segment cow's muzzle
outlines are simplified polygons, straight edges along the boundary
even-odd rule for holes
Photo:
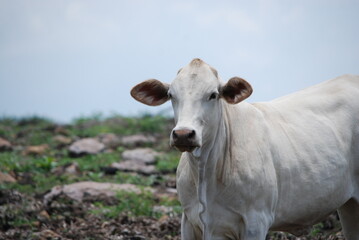
[[[171,138],[171,146],[172,146],[176,147],[179,151],[183,152],[187,151],[188,152],[192,152],[196,147],[200,147],[197,141],[197,138],[195,130],[186,128],[183,128],[179,129],[175,129],[172,131]]]

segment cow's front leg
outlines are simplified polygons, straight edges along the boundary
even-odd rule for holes
[[[184,240],[202,240],[202,234],[195,229],[193,225],[189,222],[185,214],[186,213],[182,213],[181,228],[181,239]]]
[[[240,240],[265,240],[267,235],[268,229],[265,229],[259,226],[255,228],[246,229],[241,236]]]
[[[268,232],[271,221],[272,218],[267,216],[264,214],[260,214],[256,213],[258,214],[250,214],[243,218],[243,224],[241,228],[241,240],[265,240]]]

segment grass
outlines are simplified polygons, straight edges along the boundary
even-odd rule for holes
[[[95,202],[96,209],[90,211],[96,215],[101,215],[106,218],[109,219],[117,218],[121,213],[125,213],[129,216],[146,216],[158,218],[162,216],[163,214],[153,211],[153,206],[158,205],[173,207],[174,213],[178,214],[181,212],[180,201],[167,198],[156,199],[153,193],[143,190],[140,194],[132,192],[123,191],[119,191],[116,196],[119,204],[108,206],[105,205],[101,202]]]
[[[120,160],[120,155],[118,152],[84,156],[79,158],[71,158],[66,156],[61,158],[56,158],[53,156],[21,156],[21,154],[14,152],[5,152],[0,154],[0,172],[30,173],[31,177],[31,181],[27,184],[19,183],[15,183],[2,185],[2,188],[11,189],[17,189],[21,192],[31,194],[29,193],[41,194],[49,190],[56,185],[68,184],[79,181],[113,182],[116,183],[129,183],[144,186],[151,186],[154,182],[159,180],[154,176],[144,176],[130,173],[118,172],[113,176],[106,175],[101,171],[101,167],[108,166],[112,163]],[[59,166],[63,166],[72,163],[77,163],[82,174],[77,176],[67,175],[63,175],[57,176],[52,173],[53,169]]]
[[[13,171],[18,172],[45,173],[51,171],[53,168],[71,163],[77,163],[81,171],[99,171],[101,166],[106,166],[114,162],[120,161],[121,158],[119,152],[96,154],[98,155],[89,155],[77,158],[71,158],[66,155],[61,157],[56,157],[56,154],[41,156],[24,156],[19,152],[4,152],[0,154],[0,171],[5,172]]]
[[[179,152],[175,151],[170,151],[169,153],[162,155],[157,159],[156,167],[160,172],[165,173],[175,172],[176,169],[179,162],[180,156],[181,155]]]
[[[23,145],[33,145],[48,144],[52,146],[54,143],[52,138],[55,132],[61,129],[61,133],[73,137],[94,137],[104,133],[113,133],[119,135],[128,135],[141,133],[154,134],[164,133],[163,132],[168,123],[168,118],[160,115],[153,115],[145,113],[138,117],[125,117],[118,115],[113,115],[107,118],[106,118],[101,114],[95,114],[74,119],[70,125],[60,125],[48,119],[35,116],[24,118],[10,118],[8,117],[0,118],[0,136],[10,141]]]
[[[0,118],[0,136],[12,142],[16,142],[20,144],[33,145],[38,145],[52,142],[52,137],[51,130],[55,129],[55,124],[51,120],[35,116],[24,118]]]
[[[168,121],[166,117],[159,115],[144,114],[137,118],[123,117],[119,115],[114,115],[108,118],[104,118],[101,114],[96,114],[89,117],[84,117],[78,118],[74,120],[73,126],[70,130],[71,134],[76,136],[83,137],[92,137],[96,136],[100,133],[112,133],[120,135],[128,135],[141,133],[156,134],[163,132]]]
[[[98,214],[102,214],[106,218],[114,218],[118,217],[121,213],[125,213],[130,216],[154,216],[154,212],[152,210],[155,201],[152,193],[148,191],[143,190],[140,194],[133,192],[119,191],[116,196],[119,202],[117,205],[111,206],[106,206],[102,204],[104,203],[98,202],[95,205],[99,208],[92,213]]]

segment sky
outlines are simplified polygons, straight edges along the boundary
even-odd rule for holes
[[[61,0],[0,0],[0,117],[8,116],[19,117],[37,115],[47,117],[59,122],[68,122],[75,118],[100,113],[105,115],[118,114],[130,116],[146,113],[171,113],[171,104],[167,103],[159,107],[150,107],[137,102],[131,98],[129,92],[134,85],[149,78],[154,78],[169,83],[175,78],[178,69],[198,57],[217,69],[224,82],[234,76],[239,76],[251,83],[254,91],[248,102],[267,101],[299,90],[343,74],[359,74],[359,1],[339,0],[281,0],[226,1],[198,0]]]

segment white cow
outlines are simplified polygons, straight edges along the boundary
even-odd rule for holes
[[[177,171],[177,185],[179,197],[183,210],[181,232],[183,240],[202,239],[219,239],[264,240],[269,229],[286,231],[299,235],[306,232],[310,226],[321,220],[338,208],[345,236],[349,240],[359,240],[359,76],[345,75],[287,96],[268,102],[250,104],[242,101],[252,94],[252,89],[249,83],[238,77],[231,78],[226,84],[222,83],[216,71],[200,59],[194,59],[191,63],[180,70],[171,85],[153,79],[142,82],[132,89],[131,94],[136,100],[151,106],[162,104],[168,100],[172,101],[176,125],[170,136],[170,144],[183,152]]]

